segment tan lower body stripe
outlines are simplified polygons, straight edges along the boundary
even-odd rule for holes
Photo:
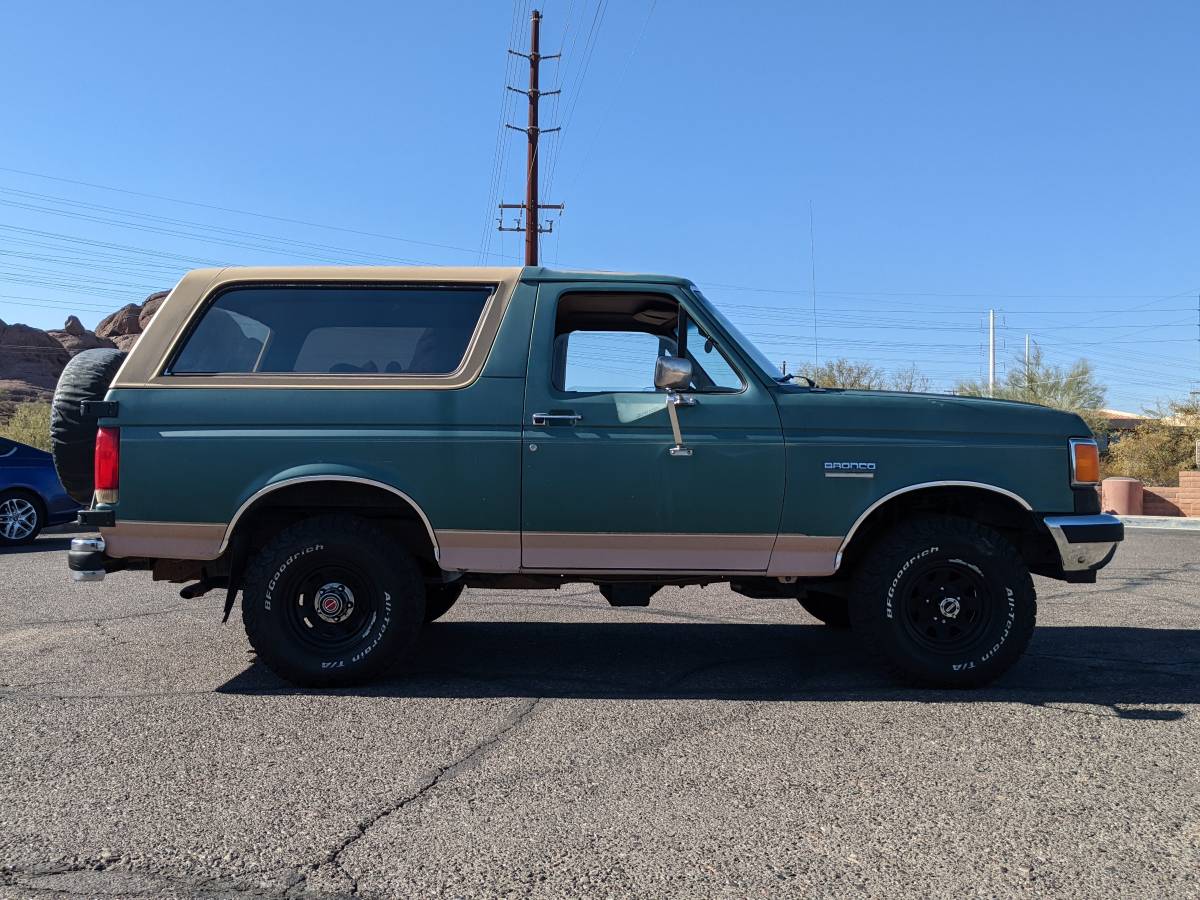
[[[601,572],[605,571],[662,572],[762,573],[771,576],[819,577],[835,573],[842,538],[833,536],[735,534],[529,532],[445,529],[435,530],[443,570],[489,573],[514,573],[522,571]],[[209,560],[219,557],[226,524],[122,521],[117,526],[101,529],[109,556]]]

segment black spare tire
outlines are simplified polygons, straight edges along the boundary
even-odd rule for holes
[[[81,401],[103,399],[117,371],[126,357],[126,352],[108,348],[82,351],[69,361],[60,376],[53,400],[50,426],[51,448],[57,474],[68,495],[81,504],[90,504],[94,489],[94,450],[98,425],[94,418],[85,418],[81,413]]]

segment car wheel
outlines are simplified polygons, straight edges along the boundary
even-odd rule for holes
[[[424,623],[429,624],[445,615],[453,606],[464,591],[464,585],[460,582],[446,584],[432,585],[425,585],[425,602]]]
[[[33,542],[43,528],[44,518],[40,502],[31,495],[18,491],[0,492],[0,545],[14,546]]]
[[[364,520],[350,516],[330,515],[312,518],[286,528],[266,544],[249,565],[243,589],[243,620],[249,641],[262,661],[274,672],[291,683],[308,687],[337,687],[361,682],[378,676],[403,658],[418,634],[424,616],[425,593],[422,575],[414,558],[387,535]]]
[[[836,595],[819,592],[809,591],[799,599],[800,605],[812,616],[828,626],[836,628],[850,628],[849,605],[847,599]]]
[[[972,521],[946,516],[915,519],[901,524],[881,540],[855,574],[850,602],[851,623],[863,639],[867,650],[887,668],[908,681],[936,687],[973,687],[988,683],[1008,669],[1025,652],[1036,621],[1036,594],[1029,570],[1015,548],[1000,533]]]

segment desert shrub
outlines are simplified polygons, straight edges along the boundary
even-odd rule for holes
[[[6,422],[0,423],[0,436],[49,451],[50,447],[49,435],[50,403],[19,403]]]
[[[1171,403],[1166,409],[1156,410],[1157,417],[1146,421],[1111,445],[1104,462],[1104,476],[1117,475],[1137,478],[1149,485],[1177,486],[1179,470],[1196,469],[1196,442],[1200,437],[1200,404],[1196,401]]]

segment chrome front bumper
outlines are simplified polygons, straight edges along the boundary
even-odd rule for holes
[[[68,555],[68,567],[74,582],[94,582],[104,580],[106,573],[104,558],[106,543],[103,537],[72,538]]]
[[[1058,516],[1046,517],[1044,521],[1054,540],[1059,552],[1064,573],[1099,570],[1111,559],[1124,536],[1124,524],[1113,515],[1094,515]]]

